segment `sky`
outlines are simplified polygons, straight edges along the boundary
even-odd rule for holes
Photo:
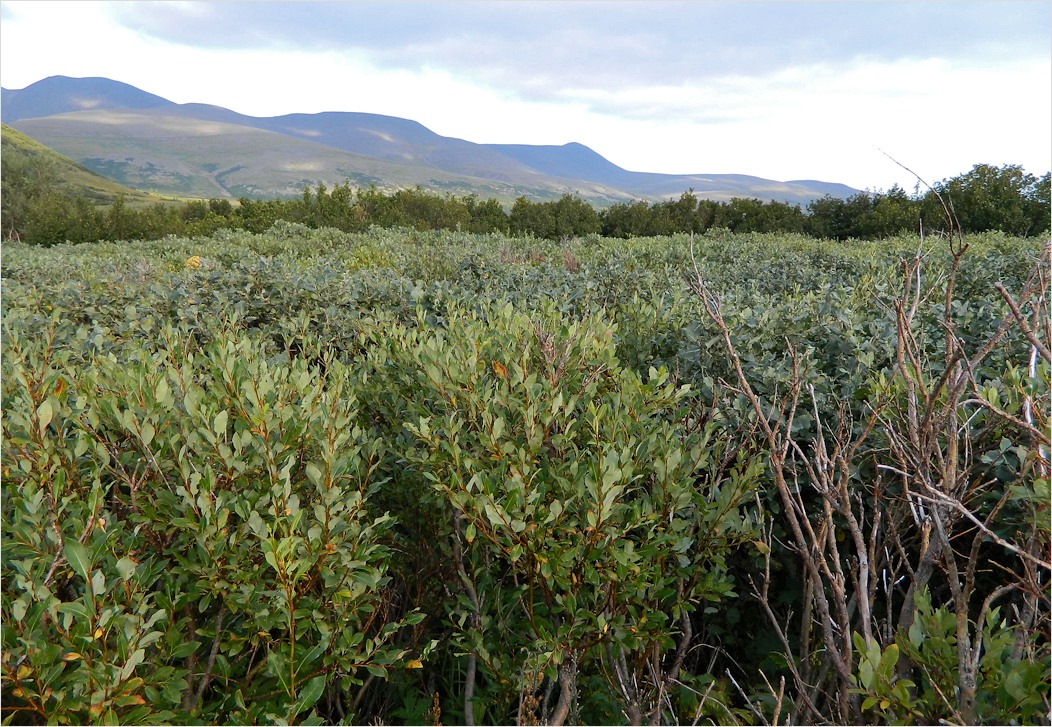
[[[585,144],[627,170],[678,174],[739,173],[780,180],[818,179],[876,191],[896,184],[912,192],[917,180],[902,164],[930,183],[968,172],[974,164],[1018,164],[1037,176],[1052,168],[1052,4],[1046,0],[799,1],[499,0],[348,2],[120,2],[0,1],[0,86],[17,90],[52,75],[111,78],[179,103],[210,103],[255,116],[332,111],[368,112],[414,119],[440,134],[480,143]]]

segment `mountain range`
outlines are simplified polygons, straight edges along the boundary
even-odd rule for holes
[[[653,201],[676,197],[691,188],[698,197],[720,200],[748,197],[802,204],[826,195],[847,197],[858,191],[846,185],[812,180],[775,181],[747,175],[725,174],[672,175],[624,170],[581,143],[550,146],[515,144],[481,144],[439,135],[413,120],[360,112],[330,112],[254,118],[219,106],[195,103],[180,104],[112,79],[52,76],[19,90],[1,89],[0,116],[3,122],[94,172],[135,189],[188,198],[265,198],[299,196],[307,185],[351,183],[353,187],[373,185],[384,190],[411,187],[510,201],[520,196],[544,200],[575,192],[590,203],[603,205],[636,199]]]

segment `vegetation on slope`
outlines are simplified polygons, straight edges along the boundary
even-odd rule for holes
[[[2,148],[0,152],[4,238],[50,241],[63,241],[69,239],[100,239],[90,234],[84,237],[89,230],[93,233],[98,227],[95,220],[99,214],[98,208],[111,206],[119,202],[123,207],[135,209],[151,205],[163,209],[181,201],[129,188],[93,172],[4,124],[2,131]]]
[[[164,198],[123,185],[89,170],[73,161],[44,146],[33,139],[10,127],[2,125],[2,154],[4,169],[3,178],[13,178],[21,176],[31,176],[34,184],[52,187],[53,192],[74,197],[82,197],[94,205],[110,205],[122,194],[127,203],[134,206],[156,203],[168,198]]]

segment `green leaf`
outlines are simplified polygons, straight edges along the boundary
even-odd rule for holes
[[[154,426],[148,422],[142,426],[140,434],[144,446],[148,447],[153,440],[156,432]]]
[[[908,637],[910,642],[914,647],[919,649],[924,642],[926,634],[921,619],[917,618],[911,625],[908,632]]]
[[[213,421],[213,430],[217,438],[223,438],[226,433],[228,418],[228,412],[225,410],[221,410],[216,416]]]
[[[135,651],[128,660],[122,670],[121,675],[121,681],[125,681],[130,678],[135,668],[145,659],[145,649],[140,648]]]
[[[179,659],[184,658],[195,652],[202,642],[198,641],[189,641],[187,642],[183,642],[172,648],[171,652],[169,653],[170,659]]]
[[[858,671],[859,684],[865,689],[870,690],[874,688],[874,671],[873,667],[868,660],[864,660],[859,664]]]
[[[298,714],[311,708],[323,694],[327,683],[327,677],[323,674],[308,681],[306,686],[301,690],[295,707]]]
[[[305,670],[320,657],[324,654],[328,647],[330,640],[328,637],[324,637],[321,642],[317,644],[308,652],[303,656],[297,660],[296,669],[296,673],[299,674]]]
[[[269,530],[257,511],[253,510],[250,514],[247,521],[250,529],[259,537],[264,538],[269,535]]]
[[[67,560],[76,573],[82,577],[85,581],[89,581],[89,574],[93,564],[91,559],[89,550],[77,541],[70,539],[65,542],[63,552]]]
[[[267,563],[278,573],[283,573],[278,564],[275,552],[275,545],[273,539],[264,540],[262,544],[264,552],[264,556]]]
[[[553,500],[550,506],[549,512],[549,516],[545,522],[553,522],[563,511],[563,503],[559,500]]]
[[[1007,693],[1014,699],[1021,702],[1028,696],[1028,692],[1023,682],[1023,676],[1019,669],[1017,668],[1009,672],[1004,682],[1004,686]]]
[[[56,609],[59,614],[70,614],[79,620],[90,621],[92,617],[90,610],[83,602],[78,600],[58,604]]]
[[[883,679],[890,683],[899,657],[899,650],[897,644],[890,644],[882,656],[879,663],[879,672]]]
[[[268,667],[272,674],[277,677],[284,691],[291,695],[290,686],[290,675],[285,658],[278,651],[272,651],[267,655]]]
[[[171,391],[166,379],[162,377],[159,381],[155,389],[155,398],[158,404],[169,408],[173,402]]]
[[[39,431],[42,436],[47,427],[52,420],[53,416],[53,408],[50,399],[45,399],[37,409],[37,415],[39,422]]]
[[[92,590],[96,595],[100,595],[106,593],[106,582],[105,575],[101,570],[97,570],[92,575],[91,580]]]
[[[127,557],[123,557],[117,561],[116,568],[122,580],[126,581],[130,580],[135,573],[137,565],[134,561]]]
[[[492,526],[498,528],[503,525],[503,521],[499,512],[492,502],[485,502],[483,508],[486,516]]]

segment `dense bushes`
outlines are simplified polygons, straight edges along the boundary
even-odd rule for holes
[[[291,720],[311,710],[330,686],[404,665],[407,649],[393,644],[398,631],[422,618],[393,607],[385,594],[391,552],[383,543],[392,519],[369,505],[385,477],[377,472],[384,442],[359,426],[354,386],[346,366],[332,361],[323,384],[303,360],[272,367],[258,344],[223,330],[210,346],[195,346],[190,329],[163,328],[156,346],[125,346],[120,358],[92,357],[91,364],[68,368],[68,352],[56,341],[30,347],[16,327],[5,330],[6,373],[21,381],[5,390],[5,486],[5,578],[15,579],[14,591],[5,590],[4,658],[21,686],[4,690],[5,710],[73,723],[147,723]]]
[[[782,202],[737,198],[724,202],[699,199],[692,190],[664,202],[627,201],[599,210],[569,193],[557,200],[540,201],[519,197],[507,212],[497,201],[437,194],[420,189],[404,189],[388,194],[374,188],[353,190],[347,182],[330,190],[323,184],[306,188],[300,198],[288,200],[240,199],[236,206],[227,200],[191,201],[181,205],[162,204],[132,209],[120,198],[109,208],[98,207],[20,169],[4,176],[3,221],[4,237],[42,245],[70,242],[158,239],[167,235],[191,236],[210,235],[219,229],[242,229],[256,233],[266,232],[278,221],[297,223],[316,229],[328,227],[348,231],[363,231],[372,226],[523,234],[553,240],[592,234],[623,238],[705,232],[713,228],[740,232],[803,233],[827,239],[878,239],[910,231],[944,229],[946,216],[939,195],[951,204],[964,232],[974,233],[997,230],[1013,235],[1039,235],[1049,229],[1052,212],[1048,173],[1039,179],[1015,166],[976,165],[970,172],[936,184],[934,191],[910,196],[897,186],[885,192],[863,192],[846,199],[828,196],[811,202],[806,209]]]
[[[968,251],[939,245],[917,260],[915,237],[834,245],[798,235],[712,233],[691,237],[540,239],[405,228],[347,232],[280,221],[262,235],[219,228],[213,236],[42,248],[8,244],[3,268],[3,710],[16,723],[248,723],[279,722],[497,723],[1040,722],[1049,710],[1047,410],[1049,367],[1030,337],[1047,348],[1047,309],[1040,307],[1047,256],[1033,242],[995,234],[968,238]]]

